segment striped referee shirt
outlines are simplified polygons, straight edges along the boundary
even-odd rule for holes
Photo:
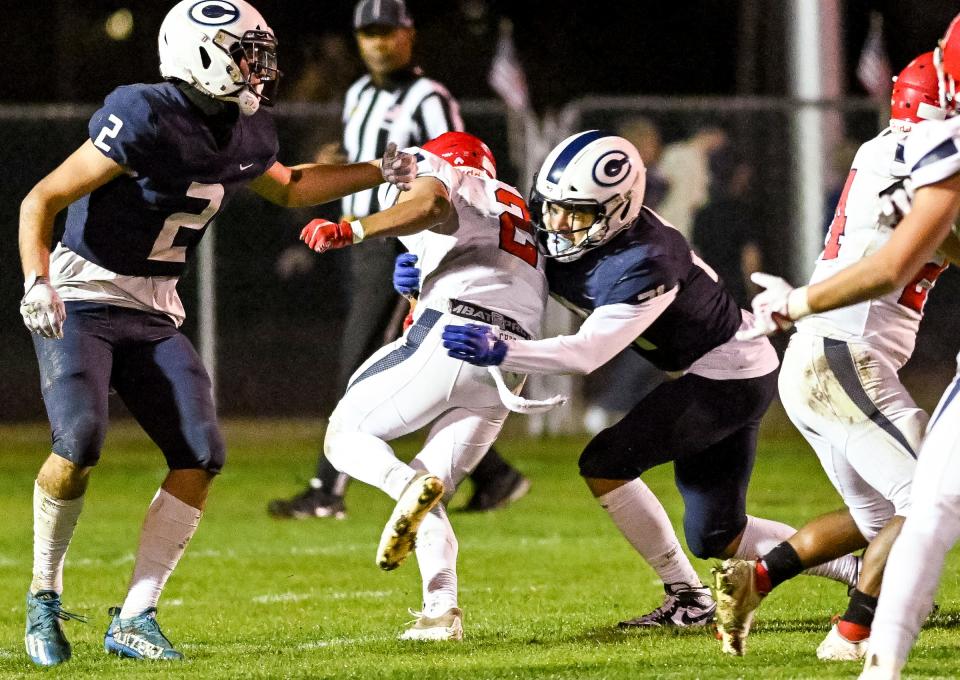
[[[421,144],[447,131],[464,129],[458,104],[443,85],[423,76],[419,67],[397,73],[381,88],[376,86],[369,75],[365,75],[351,85],[346,95],[343,114],[344,134],[344,147],[351,163],[370,160],[382,156],[388,142],[394,142],[401,148]],[[380,210],[375,188],[347,196],[342,201],[342,214],[354,218],[364,217]]]

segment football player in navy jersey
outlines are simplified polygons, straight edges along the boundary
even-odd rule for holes
[[[52,431],[52,453],[41,467],[34,489],[34,575],[27,597],[26,650],[35,664],[55,666],[71,656],[60,622],[75,617],[61,608],[63,561],[82,506],[90,471],[98,460],[106,431],[108,390],[113,387],[165,457],[170,470],[146,513],[130,586],[122,607],[115,608],[104,641],[106,651],[131,658],[182,659],[156,623],[156,606],[163,587],[198,525],[210,483],[225,461],[224,443],[216,420],[210,380],[192,345],[178,330],[185,314],[175,287],[189,255],[223,205],[245,184],[273,203],[288,206],[314,205],[381,184],[385,178],[405,188],[417,171],[414,157],[389,149],[382,162],[286,167],[277,161],[277,137],[271,117],[260,105],[272,105],[278,79],[275,36],[260,14],[243,0],[183,0],[169,11],[158,34],[162,84],[119,86],[89,121],[89,139],[31,190],[21,205],[19,242],[26,287],[20,311],[33,338],[40,369],[42,392]],[[50,246],[55,215],[68,206],[65,235],[52,253]]]
[[[695,255],[682,235],[643,204],[645,171],[637,150],[625,139],[593,129],[567,138],[548,155],[536,179],[530,210],[539,215],[538,239],[548,259],[547,274],[552,295],[585,320],[576,334],[539,340],[502,339],[495,328],[483,325],[446,326],[444,339],[451,356],[479,365],[500,365],[504,370],[539,374],[589,373],[629,346],[674,378],[652,390],[621,421],[596,435],[580,456],[579,466],[589,488],[626,538],[660,576],[667,592],[663,605],[649,613],[619,624],[623,627],[706,626],[713,618],[715,603],[680,546],[663,506],[639,477],[646,469],[672,461],[676,483],[685,502],[684,526],[688,547],[697,558],[761,554],[794,533],[790,526],[745,514],[746,491],[753,464],[760,420],[776,391],[777,355],[769,342],[737,341],[734,336],[752,320],[737,304],[710,267]],[[818,568],[816,573],[852,584],[856,576],[856,561],[849,556]]]

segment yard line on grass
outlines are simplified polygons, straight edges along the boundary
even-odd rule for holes
[[[385,640],[393,640],[393,636],[363,636],[354,638],[335,638],[327,640],[320,640],[296,645],[297,650],[305,650],[335,646],[362,644],[374,642],[381,642]]]
[[[321,600],[345,600],[355,598],[368,598],[377,599],[397,595],[397,591],[336,591],[329,593],[295,593],[289,592],[254,596],[251,601],[264,604],[283,602],[293,602],[316,599]]]

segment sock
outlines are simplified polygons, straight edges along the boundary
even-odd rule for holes
[[[476,466],[470,476],[476,486],[481,487],[491,482],[501,476],[508,473],[513,469],[500,455],[495,448],[491,447]]]
[[[355,431],[345,431],[336,429],[332,423],[328,428],[324,444],[326,457],[336,468],[353,478],[379,488],[396,500],[415,475],[415,470],[398,459],[389,445],[375,436]]]
[[[739,559],[752,560],[765,555],[796,532],[793,528],[785,524],[763,518],[747,515],[747,522],[737,549],[733,557]]]
[[[334,467],[321,451],[318,461],[315,478],[311,479],[310,485],[314,488],[322,489],[331,495],[341,499],[345,494],[346,488],[349,481],[349,476],[341,472]]]
[[[458,582],[456,568],[458,544],[443,505],[439,503],[424,519],[418,531],[415,552],[422,579],[423,603],[423,612],[426,617],[437,617],[453,607],[458,607]]]
[[[784,541],[764,555],[761,561],[769,580],[769,587],[768,592],[781,583],[790,579],[802,573],[803,567],[799,556],[795,550],[788,542]]]
[[[56,499],[46,493],[35,481],[33,502],[34,530],[33,557],[33,575],[30,591],[34,593],[44,590],[52,590],[60,594],[63,589],[63,567],[66,553],[83,506],[84,497],[68,500]]]
[[[846,635],[842,629],[841,633],[846,639],[855,641],[868,637],[870,628],[872,624],[878,602],[878,598],[866,594],[855,588],[850,597],[848,608],[841,618],[840,625],[845,623],[857,626],[866,630],[866,634],[856,638]],[[851,633],[855,630],[851,627]]]
[[[120,619],[129,619],[156,605],[165,584],[184,552],[187,544],[195,532],[202,515],[201,511],[187,504],[161,488],[157,493],[149,506],[142,530],[130,587],[120,613]]]
[[[859,562],[854,556],[848,555],[808,569],[794,572],[795,564],[791,562],[779,562],[772,566],[767,558],[768,554],[796,533],[795,529],[786,524],[758,517],[748,516],[746,527],[734,557],[741,559],[755,559],[759,556],[763,556],[763,560],[767,569],[771,574],[772,587],[800,573],[828,578],[843,583],[849,587],[855,586],[858,578]],[[790,547],[794,557],[798,554]]]
[[[627,540],[657,573],[665,584],[684,583],[694,588],[703,587],[698,575],[682,549],[668,517],[661,503],[643,481],[638,478],[605,494],[597,499]]]

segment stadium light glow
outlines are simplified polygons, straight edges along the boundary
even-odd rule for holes
[[[128,39],[132,35],[134,24],[133,13],[128,8],[121,8],[110,14],[105,23],[104,29],[108,37],[116,41],[123,41]]]

